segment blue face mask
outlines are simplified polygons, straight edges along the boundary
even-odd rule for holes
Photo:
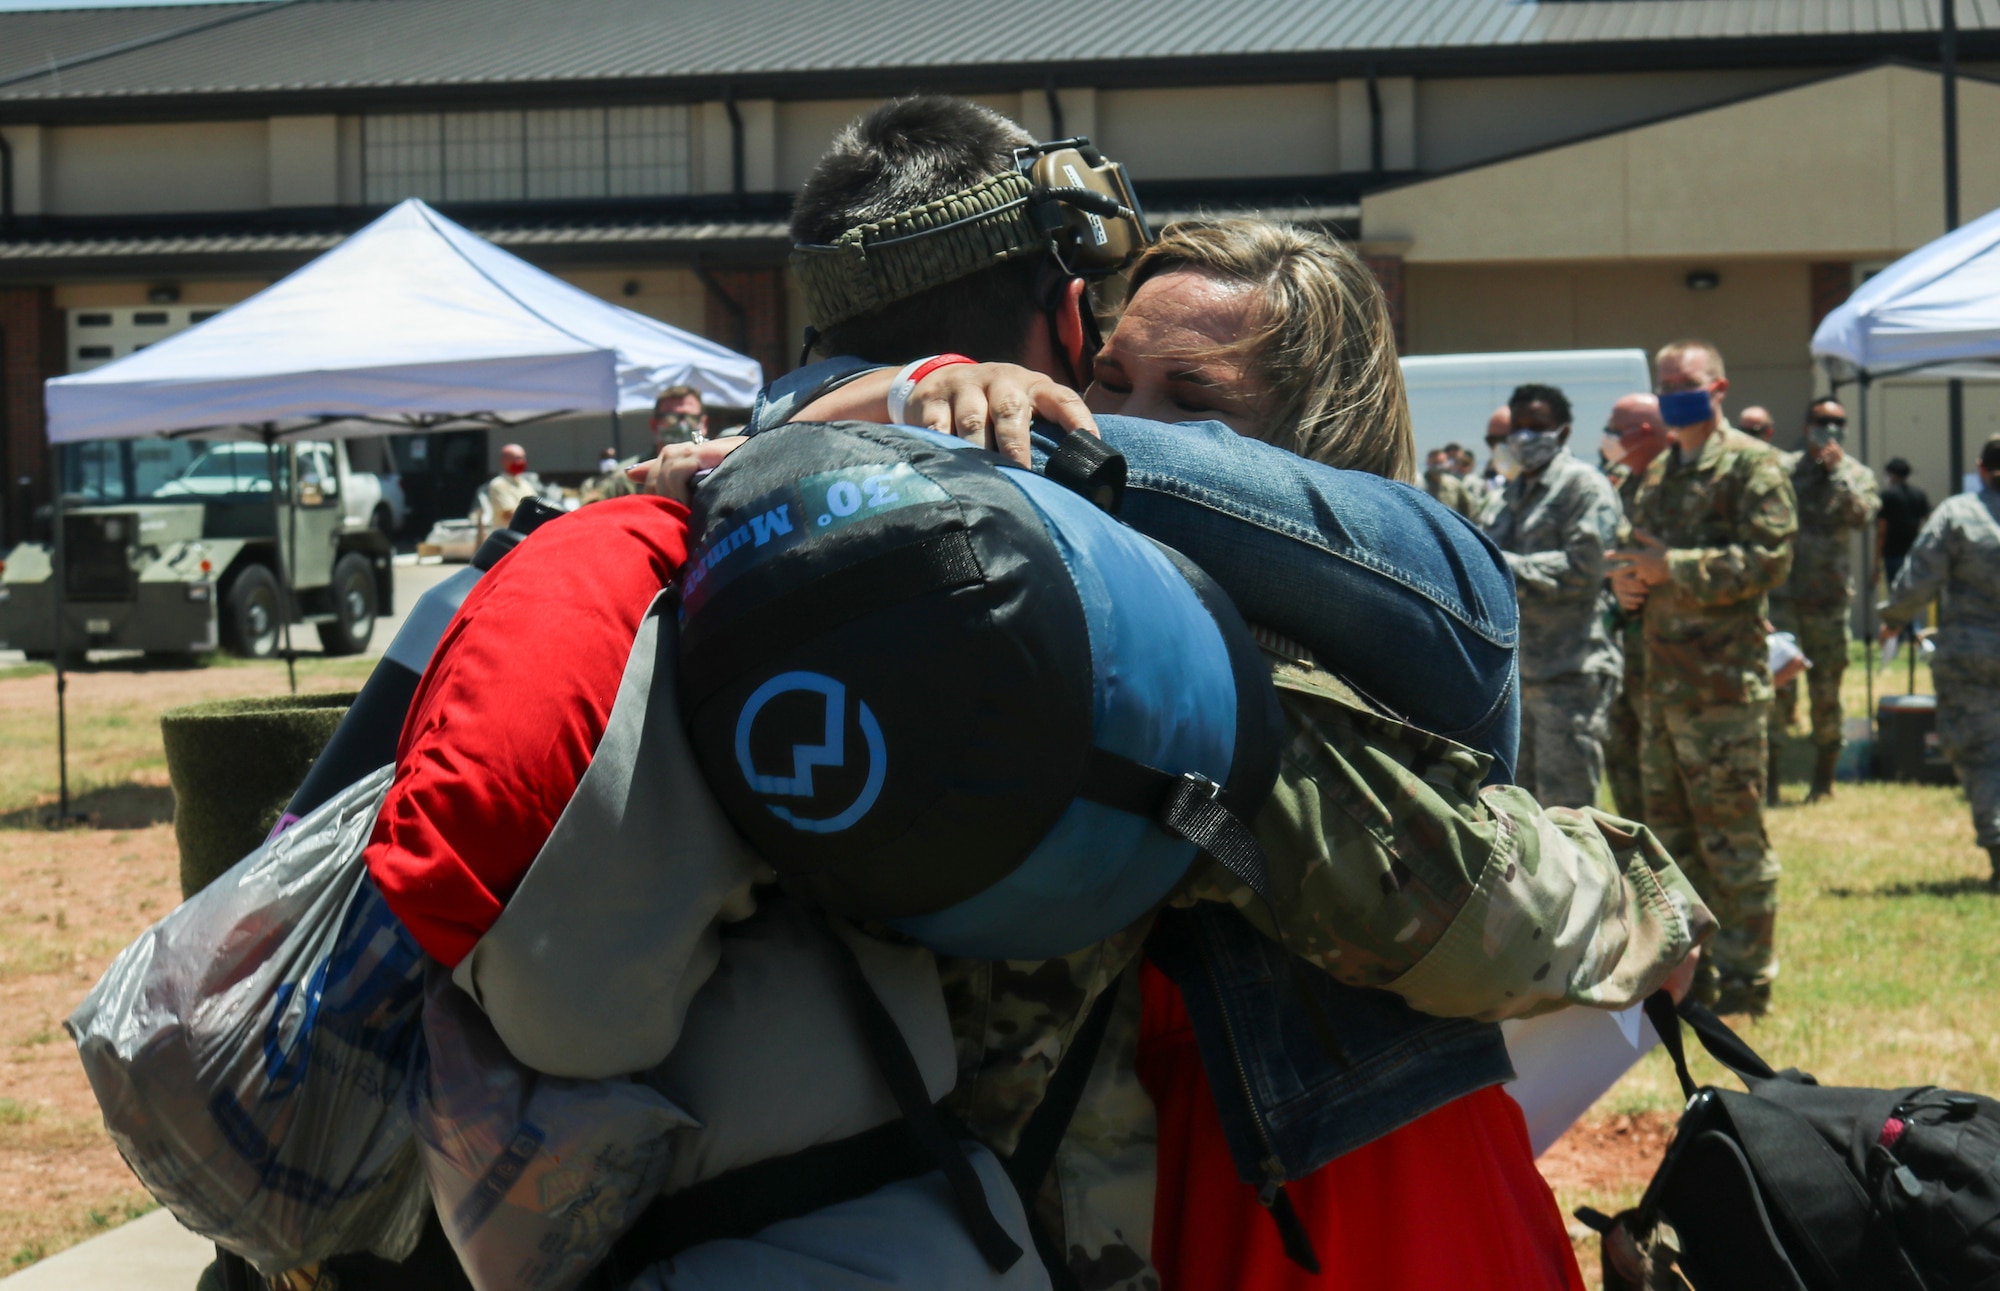
[[[1657,396],[1662,420],[1667,427],[1674,428],[1698,425],[1711,419],[1714,410],[1708,390],[1698,389],[1662,393]]]

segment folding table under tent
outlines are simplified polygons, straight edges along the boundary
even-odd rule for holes
[[[715,403],[747,407],[763,381],[760,363],[716,343],[590,295],[473,234],[416,199],[408,199],[291,275],[208,320],[110,364],[45,382],[48,440],[56,446],[96,440],[166,436],[262,440],[272,454],[272,503],[278,512],[275,444],[295,438],[351,437],[470,424],[503,427],[571,412],[649,410],[660,389],[686,383]],[[291,587],[280,542],[279,580],[285,591],[288,659]],[[59,470],[55,532],[60,560],[62,492]],[[63,655],[59,634],[57,652],[59,704]],[[60,634],[63,590],[58,576],[56,594]]]
[[[1857,384],[1858,457],[1868,466],[1868,392],[1873,382],[1902,379],[1992,381],[2000,378],[2000,210],[1996,210],[1900,258],[1870,278],[1822,321],[1812,337],[1811,354],[1827,366],[1836,390],[1843,384]],[[1865,652],[1870,726],[1874,726],[1872,543],[1863,543]]]

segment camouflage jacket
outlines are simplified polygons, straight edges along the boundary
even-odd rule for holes
[[[1697,705],[1769,701],[1772,695],[1764,623],[1767,594],[1788,575],[1797,520],[1795,497],[1776,450],[1722,422],[1708,438],[1694,463],[1683,462],[1677,449],[1667,449],[1648,466],[1636,505],[1633,527],[1660,539],[1668,549],[1668,581],[1651,590],[1643,609],[1648,696],[1654,702]]]
[[[1956,494],[1939,505],[1924,524],[1880,611],[1883,623],[1898,627],[1914,621],[1934,598],[1942,597],[1937,638],[1938,660],[2000,655],[2000,491],[1982,489],[1978,494]]]
[[[1800,608],[1846,608],[1851,598],[1850,550],[1853,532],[1867,528],[1879,508],[1879,494],[1874,474],[1854,457],[1845,457],[1833,471],[1826,470],[1803,451],[1781,454],[1780,460],[1790,477],[1797,503],[1798,525],[1790,577],[1771,593],[1774,600],[1787,600]]]
[[[1499,505],[1490,508],[1483,526],[1505,557],[1515,582],[1520,612],[1519,668],[1522,680],[1533,682],[1581,672],[1617,675],[1622,671],[1621,652],[1604,625],[1610,602],[1604,585],[1606,552],[1615,544],[1621,513],[1616,493],[1605,477],[1564,450],[1537,475],[1510,480]]]
[[[1478,503],[1462,479],[1450,472],[1434,473],[1427,472],[1423,477],[1422,486],[1428,494],[1443,505],[1476,522],[1480,516]]]
[[[1273,673],[1291,728],[1278,785],[1253,825],[1270,863],[1277,905],[1275,913],[1220,867],[1199,863],[1175,901],[1217,900],[1236,905],[1256,925],[1346,984],[1390,989],[1432,1015],[1500,1019],[1575,1003],[1618,1009],[1645,997],[1715,924],[1690,885],[1647,830],[1591,810],[1543,809],[1515,786],[1480,787],[1489,759],[1377,712],[1336,679],[1301,658],[1277,662]],[[1136,959],[1152,921],[1147,919],[1109,940],[1060,959],[1033,962],[939,961],[960,1062],[960,1081],[948,1102],[986,1144],[1008,1156],[1090,1005]],[[1132,1162],[1148,1162],[1150,1106],[1115,1065],[1122,1046],[1114,1033],[1091,1083],[1108,1108],[1078,1122],[1052,1177],[1068,1183],[1041,1199],[1044,1222],[1061,1221],[1073,1259],[1111,1278],[1085,1287],[1137,1287],[1149,1273],[1131,1220],[1103,1217],[1079,1197],[1130,1198]]]

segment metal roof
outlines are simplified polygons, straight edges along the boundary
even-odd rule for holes
[[[774,0],[278,0],[260,5],[0,13],[0,102],[50,104],[236,96],[410,98],[441,89],[591,87],[620,82],[636,92],[712,93],[723,84],[780,96],[819,95],[836,82],[877,93],[918,83],[962,89],[966,76],[1035,87],[1051,74],[1096,84],[1199,64],[1218,75],[1327,73],[1328,68],[1368,60],[1389,71],[1474,65],[1465,61],[1530,50],[1594,67],[1601,53],[1716,60],[1793,47],[1792,55],[1875,56],[1934,41],[1935,0],[1215,0],[1151,0],[1138,10],[1127,0],[852,0],[820,5]],[[1967,57],[2000,46],[2000,0],[1959,0]]]

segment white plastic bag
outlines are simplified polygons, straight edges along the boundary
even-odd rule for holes
[[[440,968],[433,971],[424,996],[423,1027],[430,1061],[413,1090],[413,1117],[423,1166],[442,1225],[477,1291],[557,1291],[575,1286],[608,1255],[613,1243],[660,1190],[669,1169],[671,1132],[696,1123],[667,1097],[646,1085],[626,1079],[579,1080],[543,1075],[515,1061],[480,1008]]]
[[[357,783],[267,843],[163,919],[122,952],[67,1022],[115,1143],[142,1182],[182,1224],[273,1274],[339,1253],[367,1251],[398,1261],[415,1248],[428,1201],[405,1109],[405,1088],[421,1058],[419,1016],[425,959],[369,880],[361,857],[393,773],[386,767]]]

